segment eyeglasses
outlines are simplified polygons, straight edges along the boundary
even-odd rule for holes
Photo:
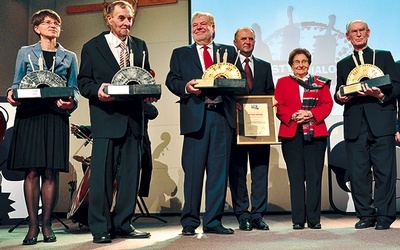
[[[49,26],[53,25],[57,27],[61,27],[61,24],[57,22],[54,22],[47,20],[40,23],[40,24],[44,25]]]
[[[308,65],[309,60],[308,62],[308,60],[304,60],[300,61],[298,60],[293,61],[293,64],[296,65],[300,65],[300,64],[304,65]]]
[[[366,28],[362,28],[360,29],[356,29],[350,30],[350,34],[353,35],[357,35],[359,33],[363,34],[363,33],[367,31],[367,29]]]

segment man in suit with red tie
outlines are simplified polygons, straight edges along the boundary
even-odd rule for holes
[[[269,230],[269,226],[263,221],[263,216],[266,211],[268,192],[268,175],[270,152],[270,145],[238,145],[234,136],[232,146],[229,175],[229,181],[232,198],[234,213],[238,220],[240,230],[249,231],[253,229],[264,230]],[[255,34],[253,30],[245,27],[237,30],[234,37],[234,44],[240,52],[239,60],[236,65],[242,73],[242,77],[247,80],[249,95],[274,95],[274,86],[271,68],[271,64],[253,56],[252,53],[254,49],[255,41]],[[251,195],[249,199],[246,180],[247,178],[248,158],[250,163],[251,179]],[[243,106],[237,102],[237,108],[241,110]],[[251,211],[249,209],[251,202]]]
[[[228,62],[233,63],[236,56],[236,51],[234,47],[213,42],[215,27],[214,18],[210,13],[196,12],[192,18],[192,34],[195,44],[174,49],[170,62],[170,70],[166,79],[166,85],[171,92],[180,98],[179,102],[180,108],[180,130],[184,138],[182,156],[182,165],[184,172],[184,205],[181,217],[182,235],[195,235],[195,230],[200,224],[200,211],[204,171],[207,175],[205,192],[206,198],[205,211],[203,219],[203,233],[232,234],[233,230],[223,226],[221,220],[223,215],[225,202],[232,132],[235,127],[235,103],[232,97],[226,96],[206,96],[196,85],[196,79],[201,79],[204,72],[213,62],[223,61],[224,55]]]

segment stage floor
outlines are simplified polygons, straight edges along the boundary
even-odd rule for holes
[[[29,249],[77,249],[81,250],[88,249],[171,249],[175,250],[186,249],[314,249],[338,249],[342,250],[351,249],[400,249],[400,220],[395,222],[389,230],[378,231],[373,228],[358,230],[353,229],[357,220],[354,215],[344,215],[333,213],[329,214],[323,214],[321,219],[322,229],[318,230],[306,229],[293,231],[290,214],[264,215],[264,219],[270,226],[270,231],[260,231],[254,230],[249,232],[238,230],[238,224],[235,217],[231,215],[224,216],[223,224],[236,230],[233,235],[223,235],[203,234],[200,226],[196,231],[196,236],[182,236],[179,216],[161,216],[168,223],[164,223],[154,218],[140,218],[133,223],[138,230],[151,232],[150,239],[116,239],[110,244],[92,244],[92,237],[87,227],[79,228],[78,225],[66,219],[61,220],[71,228],[65,229],[61,223],[56,220],[53,221],[53,228],[57,237],[57,243],[44,243],[40,233],[37,245],[29,246]],[[5,249],[21,249],[21,243],[27,231],[27,224],[17,227],[12,233],[7,232],[13,225],[0,226],[0,247]]]

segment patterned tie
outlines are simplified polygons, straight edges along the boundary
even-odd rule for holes
[[[252,89],[253,85],[253,78],[251,69],[249,65],[249,59],[247,56],[245,60],[245,65],[244,69],[246,74],[246,79],[249,89]]]
[[[120,55],[120,63],[119,61],[120,68],[126,67],[129,66],[128,56],[127,51],[127,47],[125,43],[126,42],[121,42],[119,46],[121,48]]]
[[[203,56],[205,67],[205,69],[208,69],[211,65],[212,67],[213,63],[210,53],[208,51],[208,47],[209,46],[205,45],[203,47]]]

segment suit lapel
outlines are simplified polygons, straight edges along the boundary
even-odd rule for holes
[[[65,57],[66,57],[66,53],[64,48],[59,44],[59,49],[57,49],[56,56],[55,68],[57,68],[57,64],[58,66]]]
[[[257,72],[261,72],[261,70],[260,66],[261,66],[258,60],[258,59],[253,56],[252,55],[253,61],[253,68],[254,66],[253,73],[254,71],[253,76],[253,90],[255,86],[256,85],[258,80],[259,74],[257,74]]]
[[[36,43],[34,47],[32,49],[33,55],[31,55],[31,59],[34,63],[34,65],[36,60],[36,64],[38,64],[38,60],[41,54],[42,54],[42,51],[41,46],[39,41],[38,43]],[[46,68],[46,64],[45,62],[43,66],[44,68],[45,70]],[[39,68],[35,68],[34,70],[39,70]],[[44,58],[43,59],[44,61]]]
[[[98,51],[103,58],[109,65],[110,67],[116,71],[118,71],[120,68],[119,64],[116,60],[108,45],[106,40],[104,36],[105,34],[106,33],[102,33],[96,40],[96,47]]]
[[[195,43],[191,45],[190,44],[188,52],[190,57],[188,58],[192,58],[196,66],[202,71],[203,71],[199,56],[196,45]]]
[[[134,64],[129,66],[137,66],[141,65],[142,62],[139,60],[143,58],[143,51],[138,51],[138,48],[136,43],[134,39],[130,36],[128,36],[128,40],[129,54],[131,50],[133,54],[134,52]]]

